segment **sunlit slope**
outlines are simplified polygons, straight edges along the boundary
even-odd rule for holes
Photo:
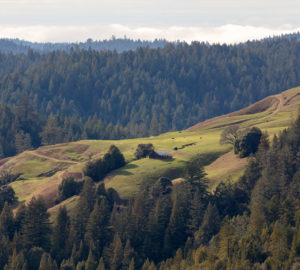
[[[283,92],[278,95],[269,97],[242,110],[226,115],[207,120],[181,132],[171,132],[153,137],[111,141],[107,140],[88,141],[88,140],[43,147],[33,151],[27,151],[17,156],[1,161],[0,172],[5,170],[20,174],[19,180],[11,184],[15,191],[20,201],[26,201],[34,195],[42,195],[46,198],[47,204],[51,207],[57,191],[57,187],[63,178],[69,175],[79,179],[82,175],[82,170],[88,160],[103,156],[111,144],[116,145],[124,155],[128,164],[124,167],[109,174],[104,181],[107,187],[112,187],[118,191],[123,198],[128,198],[135,195],[144,181],[149,181],[163,175],[173,178],[177,178],[186,161],[197,154],[209,157],[209,161],[217,160],[206,167],[206,171],[210,180],[211,188],[215,187],[220,181],[229,178],[236,179],[243,171],[246,161],[240,160],[231,153],[231,146],[219,146],[219,138],[222,131],[230,125],[238,124],[243,128],[256,126],[272,135],[289,126],[295,118],[300,107],[300,87]],[[134,151],[139,143],[152,143],[156,150],[167,150],[173,154],[174,159],[165,161],[148,159],[134,160]],[[175,147],[180,149],[175,151]]]

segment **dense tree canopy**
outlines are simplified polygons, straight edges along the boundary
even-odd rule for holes
[[[169,130],[183,129],[207,118],[233,111],[246,106],[262,98],[299,84],[300,74],[299,54],[300,42],[291,36],[264,40],[235,45],[211,45],[204,43],[195,42],[190,45],[183,43],[170,43],[161,48],[141,47],[134,51],[123,52],[86,50],[75,47],[67,51],[61,50],[43,53],[31,50],[23,54],[10,54],[0,53],[0,103],[5,104],[0,106],[0,156],[5,157],[40,146],[83,139],[116,139],[141,136],[156,135]]]
[[[56,51],[46,54],[40,54],[34,51],[18,55],[0,54],[0,102],[17,105],[23,96],[28,96],[34,108],[43,115],[56,115],[81,117],[84,122],[95,117],[103,123],[110,125],[107,137],[156,135],[167,130],[185,128],[207,118],[239,109],[267,96],[299,84],[300,74],[299,54],[300,42],[296,39],[283,37],[234,45],[211,45],[204,43],[194,42],[190,45],[181,43],[177,44],[168,44],[162,48],[152,49],[144,46],[134,51],[122,52],[84,50],[73,48],[70,52]],[[64,131],[60,128],[51,130],[52,122],[59,121],[51,117],[44,131],[42,140],[44,144],[55,143]],[[84,134],[91,138],[100,131],[91,126],[80,137]],[[33,130],[24,131],[23,138]],[[128,128],[121,134],[117,130]],[[72,135],[80,134],[74,129]],[[30,138],[34,147],[35,138]]]

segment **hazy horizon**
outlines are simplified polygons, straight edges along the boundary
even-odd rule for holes
[[[180,26],[162,27],[130,27],[130,26],[114,24],[114,25],[75,26],[45,26],[41,25],[33,26],[4,26],[0,25],[0,38],[17,39],[34,42],[84,42],[90,38],[94,40],[104,40],[111,39],[113,36],[117,38],[127,38],[135,40],[143,40],[152,41],[156,39],[165,39],[168,41],[184,41],[188,43],[195,41],[214,43],[225,43],[230,44],[254,40],[258,40],[263,38],[298,32],[300,32],[300,27],[285,26],[281,28],[270,28],[250,26],[235,25],[231,24],[213,27],[184,27]]]
[[[207,41],[211,43],[233,43],[300,31],[300,19],[298,15],[300,8],[300,1],[294,0],[267,0],[263,1],[251,0],[238,1],[234,0],[188,0],[184,1],[174,0],[104,0],[98,1],[92,0],[0,0],[0,38],[17,38],[37,42],[80,42],[90,38],[97,40],[109,39],[113,35],[119,38],[125,36],[132,39],[152,40],[161,38],[170,41],[182,40],[189,42],[193,40],[202,41]]]

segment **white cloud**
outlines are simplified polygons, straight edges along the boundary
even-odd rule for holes
[[[187,27],[181,26],[159,27],[138,27],[116,24],[109,25],[96,25],[78,26],[74,25],[66,26],[53,26],[33,25],[29,26],[11,25],[0,25],[0,38],[18,38],[31,41],[44,42],[71,42],[84,41],[89,38],[96,40],[108,39],[113,35],[117,37],[124,37],[125,35],[129,38],[135,39],[152,40],[156,38],[164,38],[170,41],[183,40],[189,42],[196,40],[199,41],[207,41],[211,43],[233,43],[256,39],[260,39],[265,37],[300,31],[300,27],[295,27],[288,25],[283,25],[282,27],[272,28],[229,24],[213,27]]]

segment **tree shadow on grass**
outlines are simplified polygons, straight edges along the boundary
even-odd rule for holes
[[[166,163],[171,162],[175,160],[175,158],[169,158],[167,159],[154,159],[156,160],[163,161],[164,162],[168,162]]]
[[[127,164],[127,165],[120,169],[113,172],[115,173],[113,173],[115,176],[120,175],[125,175],[123,176],[132,175],[134,174],[132,173],[127,170],[132,169],[139,167],[135,164]]]
[[[121,169],[131,169],[136,168],[139,166],[135,164],[130,164],[132,163],[128,164]]]

